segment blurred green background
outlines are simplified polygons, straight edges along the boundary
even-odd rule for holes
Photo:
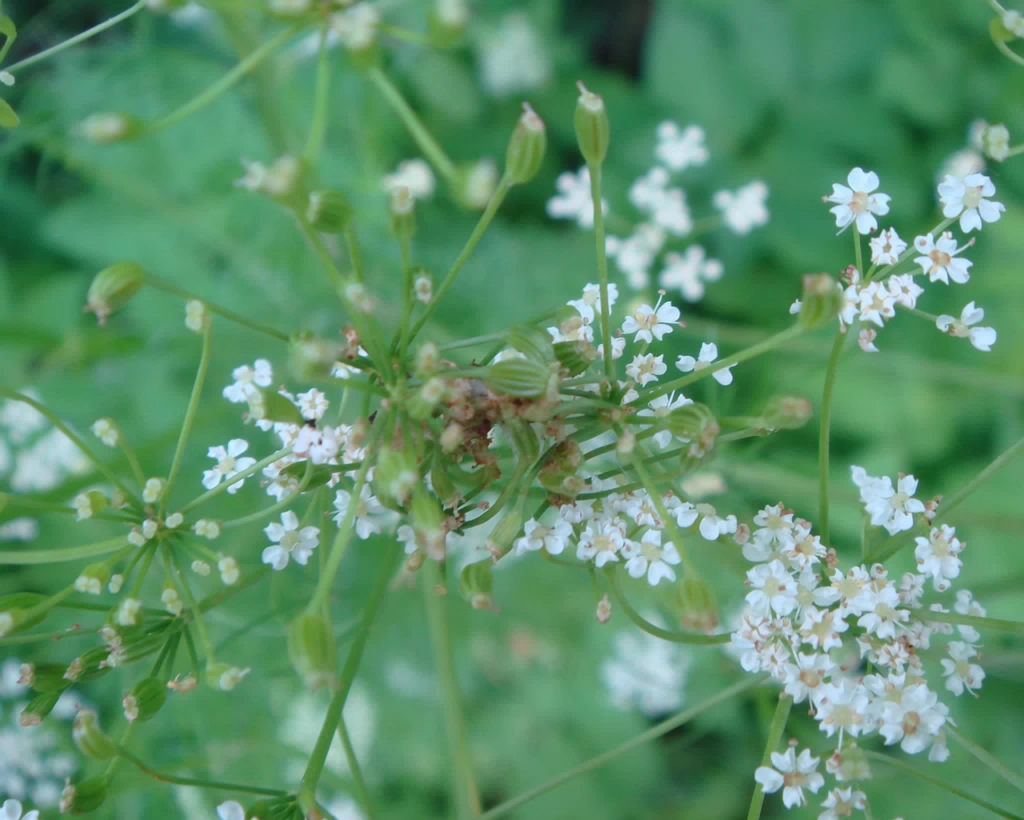
[[[706,241],[727,272],[699,304],[684,307],[685,331],[672,336],[667,351],[695,355],[702,340],[733,352],[784,326],[804,272],[838,271],[852,262],[849,234],[839,237],[821,198],[857,164],[877,172],[893,204],[887,224],[909,239],[936,223],[935,179],[950,156],[967,148],[972,121],[1005,122],[1012,134],[1024,134],[1024,72],[999,55],[988,38],[989,5],[981,0],[617,0],[475,2],[466,45],[443,53],[385,37],[386,69],[455,161],[501,156],[524,98],[547,121],[551,144],[541,174],[511,196],[430,329],[437,341],[494,331],[565,302],[595,277],[592,235],[544,216],[557,173],[579,167],[571,120],[578,79],[605,97],[613,122],[607,198],[625,213],[628,184],[653,164],[654,128],[664,119],[705,126],[713,160],[682,178],[696,216],[709,213],[711,192],[761,178],[770,186],[770,224],[741,241],[723,232]],[[261,81],[247,81],[178,128],[135,144],[93,147],[71,138],[72,127],[92,112],[117,110],[152,119],[175,108],[227,71],[237,58],[217,22],[141,14],[122,26],[19,75],[15,88],[1,90],[23,119],[0,143],[0,383],[37,389],[49,406],[80,430],[102,415],[114,417],[138,446],[147,475],[165,472],[198,361],[199,342],[182,328],[182,305],[148,291],[102,329],[80,311],[93,273],[128,258],[189,290],[277,327],[333,335],[344,320],[311,251],[276,205],[233,188],[243,157],[269,162],[276,154],[258,100],[274,96],[288,145],[301,148],[311,112],[314,64],[286,51]],[[1000,338],[985,355],[905,314],[879,334],[879,356],[852,350],[842,362],[833,417],[834,545],[850,561],[857,555],[861,523],[848,465],[860,463],[876,474],[915,473],[924,498],[953,493],[1024,432],[1020,403],[1024,392],[1024,172],[1013,162],[988,168],[1007,213],[978,237],[971,283],[963,288],[931,287],[919,307],[952,315],[975,299]],[[621,616],[599,628],[587,579],[539,560],[519,562],[496,580],[498,616],[450,601],[479,784],[487,806],[496,804],[634,736],[654,721],[640,709],[615,706],[601,674],[627,624]],[[312,590],[312,575],[291,569],[217,614],[214,626],[232,661],[255,667],[248,681],[230,696],[201,690],[171,705],[138,735],[138,754],[167,771],[288,785],[318,729],[322,706],[303,700],[283,654],[284,624]],[[527,804],[515,818],[744,818],[775,698],[767,692],[728,703],[689,726]],[[401,589],[387,598],[347,713],[381,817],[447,817],[449,776],[434,668],[418,594]],[[331,58],[332,106],[320,181],[350,194],[375,287],[393,323],[399,264],[380,178],[418,151],[394,114],[338,50]],[[963,506],[952,521],[969,544],[961,580],[996,617],[1024,619],[1024,462],[1012,465]],[[712,466],[729,489],[711,502],[742,517],[778,499],[812,520],[816,510],[817,418],[807,430],[725,448]],[[1019,644],[993,634],[985,639],[986,682],[980,699],[945,697],[961,730],[1019,772],[1024,765],[1024,655]],[[733,388],[703,387],[692,396],[724,412],[748,412],[781,391],[807,395],[818,407],[830,336],[824,332],[737,370]],[[234,367],[264,355],[283,370],[285,348],[225,322],[217,322],[210,380],[182,476],[198,492],[206,447],[249,432],[218,394]],[[123,2],[5,2],[20,31],[14,61],[121,11]],[[979,808],[889,769],[867,786],[874,818],[983,817]],[[167,789],[126,770],[106,817],[213,817],[211,798]],[[420,209],[415,259],[435,271],[447,269],[476,221],[442,192]],[[673,687],[682,704],[695,705],[738,677],[722,653],[675,651],[659,661],[683,673]],[[954,746],[951,762],[928,771],[1021,814],[1024,799]],[[510,24],[533,32],[532,72],[516,65],[515,49],[502,69],[533,84],[499,95],[480,81],[487,55],[510,40]],[[336,601],[339,624],[357,614],[377,562],[373,541],[348,555]],[[57,589],[78,567],[0,570],[0,591]],[[109,726],[120,728],[120,696],[136,671],[81,689]],[[105,530],[43,518],[40,543],[61,546],[103,538]],[[264,535],[255,526],[216,545],[257,567]],[[427,2],[380,3],[388,22],[423,31]],[[75,649],[61,646],[0,647],[0,657],[72,659]],[[744,590],[708,560],[725,612],[733,612]],[[789,732],[821,751],[831,748],[797,709]],[[219,515],[243,515],[257,494],[221,499]],[[326,778],[327,795],[353,793],[342,766]],[[671,595],[661,588],[645,604],[673,620]],[[90,479],[81,477],[49,494],[65,502]],[[764,817],[784,814],[777,796],[768,799]],[[271,451],[253,434],[257,458]],[[7,733],[0,744],[29,743]]]

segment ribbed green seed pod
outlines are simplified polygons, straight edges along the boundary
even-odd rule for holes
[[[117,752],[116,743],[103,732],[99,726],[96,712],[89,710],[81,710],[75,718],[72,734],[73,739],[76,745],[85,756],[97,761],[105,761],[114,757]]]
[[[524,103],[524,111],[519,120],[507,147],[505,177],[510,184],[523,184],[531,180],[540,169],[546,151],[547,137],[544,123],[528,104]]]
[[[116,263],[102,270],[94,278],[89,288],[85,310],[95,314],[100,325],[105,324],[107,318],[134,298],[143,288],[146,277],[146,271],[136,263],[127,261]]]
[[[354,210],[347,198],[342,192],[331,189],[323,189],[310,192],[308,196],[305,215],[307,221],[316,232],[327,234],[341,234],[349,227],[354,214]]]
[[[575,127],[578,145],[588,166],[598,166],[603,163],[607,155],[610,139],[610,127],[608,115],[602,97],[587,90],[581,81],[577,84],[580,92],[575,111]]]
[[[292,623],[289,633],[288,651],[292,666],[308,687],[315,688],[330,684],[336,674],[337,664],[337,651],[332,629],[324,617],[318,613],[305,612],[297,617]]]

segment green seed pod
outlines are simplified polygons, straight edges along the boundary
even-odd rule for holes
[[[63,690],[55,689],[51,691],[41,692],[32,698],[22,711],[19,718],[20,724],[24,727],[34,727],[40,725],[45,718],[52,712]]]
[[[47,600],[44,596],[28,593],[18,593],[2,597],[5,599],[11,599],[13,604],[22,599],[28,606],[20,607],[5,603],[0,598],[0,638],[19,630],[26,630],[41,623],[49,613],[49,609],[35,611],[35,601],[41,602]]]
[[[443,560],[446,556],[446,542],[444,528],[444,515],[438,499],[429,493],[423,484],[419,484],[414,490],[410,508],[410,518],[417,537],[417,542],[421,544],[429,557],[435,560]]]
[[[460,587],[463,595],[470,603],[474,609],[494,609],[492,596],[493,578],[492,562],[487,560],[466,565],[460,573]]]
[[[506,344],[524,355],[530,360],[544,364],[554,361],[555,355],[550,336],[546,331],[529,326],[518,326],[505,332],[504,337]]]
[[[700,403],[691,403],[671,411],[666,419],[666,427],[675,436],[685,441],[701,441],[710,434],[713,439],[720,430],[718,423],[709,407]]]
[[[525,517],[521,503],[517,503],[509,507],[491,533],[485,543],[485,547],[496,562],[509,553],[516,539],[522,534]]]
[[[61,664],[37,663],[25,666],[32,666],[31,674],[22,678],[29,677],[25,683],[35,691],[41,693],[62,692],[71,684],[63,677],[67,667]]]
[[[109,793],[109,779],[105,776],[87,779],[76,784],[68,784],[63,791],[60,801],[60,813],[83,814],[89,814],[94,812],[102,806]]]
[[[681,623],[684,629],[710,634],[717,629],[719,622],[719,611],[716,597],[710,586],[700,578],[692,578],[688,577],[683,579],[677,588],[677,601],[681,614]]]
[[[306,491],[322,487],[328,484],[337,473],[336,467],[332,465],[314,465],[311,470],[311,474],[306,484]],[[305,477],[308,466],[308,461],[292,464],[285,468],[283,472],[301,482]]]
[[[107,318],[134,298],[143,288],[147,272],[135,262],[120,262],[105,268],[94,277],[88,292],[85,311],[94,313],[100,326],[105,324]]]
[[[299,615],[292,623],[289,631],[288,652],[293,668],[308,687],[317,688],[330,684],[336,674],[337,664],[337,651],[332,630],[329,623],[322,615],[308,612]]]
[[[555,356],[570,377],[574,377],[582,374],[589,368],[591,364],[599,358],[596,348],[591,344],[583,340],[558,342],[553,345]]]
[[[376,496],[390,506],[405,504],[414,487],[418,485],[421,480],[415,456],[407,450],[385,447],[378,454],[373,484]]]
[[[342,233],[350,226],[354,211],[346,196],[338,190],[325,189],[311,192],[308,197],[305,216],[307,221],[313,229],[319,233],[330,234],[337,234]]]
[[[551,370],[549,366],[533,360],[516,358],[504,360],[491,365],[484,372],[484,380],[496,393],[516,398],[536,399],[544,396],[548,392]]]
[[[835,279],[827,274],[808,274],[803,277],[803,285],[802,304],[799,316],[801,325],[809,329],[819,327],[831,321],[838,315],[843,303],[842,293]]]
[[[807,424],[813,413],[813,408],[810,401],[806,397],[791,395],[783,395],[771,398],[762,411],[760,418],[760,426],[767,430],[772,431],[785,429],[790,430],[800,429]]]
[[[121,113],[98,113],[90,116],[78,125],[77,131],[80,136],[93,144],[102,145],[133,141],[144,135],[145,131],[145,123],[134,116]]]
[[[575,111],[575,127],[578,145],[588,166],[598,166],[603,163],[607,155],[610,139],[610,125],[604,102],[602,97],[587,90],[581,81],[577,85],[580,92]]]
[[[446,392],[447,386],[442,378],[431,378],[406,401],[406,408],[411,419],[418,421],[423,421],[431,416]]]
[[[96,563],[84,569],[75,580],[74,585],[76,591],[87,594],[98,595],[102,594],[104,588],[109,581],[111,574],[110,567],[105,563]]]
[[[292,372],[300,381],[313,382],[331,379],[335,365],[344,357],[345,347],[341,342],[314,336],[310,333],[299,333],[292,336],[289,343],[289,364]]]
[[[156,678],[146,678],[136,684],[131,691],[128,697],[133,698],[136,711],[135,720],[142,722],[148,721],[157,714],[164,705],[167,697],[167,687],[165,682]]]
[[[398,187],[391,193],[389,210],[391,231],[399,240],[408,242],[414,237],[416,228],[415,200],[408,188],[404,187]]]
[[[77,715],[74,722],[72,737],[79,749],[85,756],[97,761],[107,761],[116,755],[117,749],[116,743],[103,733],[99,726],[96,713],[90,710],[82,710]]]
[[[536,432],[530,424],[520,420],[513,419],[507,424],[506,429],[513,443],[518,459],[522,463],[531,464],[538,458],[540,450],[540,441]]]
[[[533,178],[541,167],[546,149],[546,129],[544,123],[528,104],[524,103],[524,111],[519,120],[507,147],[505,174],[507,181],[511,184],[524,184]]]
[[[297,406],[286,397],[277,392],[253,386],[248,396],[249,418],[253,420],[263,420],[300,425],[306,422]]]

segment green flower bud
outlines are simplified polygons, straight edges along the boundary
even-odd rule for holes
[[[307,611],[300,615],[292,622],[289,633],[288,652],[293,668],[308,687],[317,688],[330,684],[336,674],[337,664],[337,650],[332,629],[327,620],[321,615]]]
[[[577,85],[580,92],[575,111],[575,127],[578,145],[588,166],[598,166],[603,163],[607,155],[610,138],[610,128],[608,115],[602,97],[587,90],[581,81]]]
[[[544,364],[554,361],[555,357],[550,335],[546,331],[529,326],[518,326],[505,332],[504,337],[506,344],[526,356],[530,360]]]
[[[681,623],[684,629],[710,634],[717,629],[719,622],[718,605],[716,597],[710,586],[700,578],[692,578],[688,577],[683,579],[677,588],[677,600],[681,613]]]
[[[809,329],[819,327],[833,320],[838,314],[842,306],[843,300],[842,293],[835,279],[826,273],[819,274],[808,274],[803,277],[803,290],[801,310],[799,315],[801,325]]]
[[[249,419],[254,420],[263,420],[301,425],[305,421],[299,408],[288,398],[275,391],[270,391],[253,385],[247,397],[249,410]]]
[[[430,417],[437,406],[446,393],[447,386],[442,378],[430,378],[405,404],[410,417],[414,420],[421,421]]]
[[[116,755],[117,749],[116,743],[103,733],[99,726],[96,712],[89,710],[82,710],[77,715],[74,722],[72,737],[79,749],[85,756],[97,761],[107,761]]]
[[[87,304],[84,310],[95,314],[100,325],[105,324],[107,318],[126,304],[140,292],[145,282],[146,272],[141,266],[133,262],[120,262],[106,268],[95,276],[90,286],[87,297]]]
[[[48,597],[35,593],[13,593],[5,596],[0,596],[0,638],[20,629],[29,629],[45,620],[50,610],[38,608]]]
[[[720,427],[709,407],[700,403],[692,403],[672,410],[666,420],[666,427],[675,436],[682,440],[696,444],[702,452],[708,452],[713,447],[714,441],[720,431]]]
[[[760,418],[760,426],[767,430],[772,431],[784,429],[789,430],[799,429],[807,424],[813,413],[813,408],[810,401],[806,397],[791,395],[784,395],[771,398],[762,411]]]
[[[102,145],[133,141],[143,136],[145,129],[145,124],[134,116],[121,113],[98,113],[90,116],[78,125],[77,130],[79,136],[94,144]]]
[[[390,216],[390,223],[392,232],[399,240],[410,241],[414,236],[416,227],[415,212],[415,200],[408,188],[399,186],[391,192],[389,212]]]
[[[306,382],[326,380],[332,378],[335,365],[344,357],[345,345],[338,341],[317,337],[310,333],[296,333],[289,341],[289,363],[292,373],[300,380]]]
[[[524,111],[509,142],[506,154],[505,177],[510,184],[524,184],[534,177],[541,167],[546,149],[546,129],[544,123],[528,104],[524,103]]]
[[[419,379],[424,380],[438,371],[440,364],[440,352],[438,346],[432,342],[428,342],[421,345],[417,350],[415,355],[414,370],[415,374]]]
[[[516,539],[522,534],[525,516],[521,503],[517,503],[509,507],[492,531],[485,543],[485,548],[491,555],[495,562],[499,560],[509,553]]]
[[[553,369],[549,366],[535,360],[514,358],[501,361],[491,365],[484,371],[484,380],[496,393],[514,398],[537,399],[548,393]]]
[[[574,377],[582,374],[589,368],[591,364],[599,358],[596,348],[591,344],[583,340],[558,342],[553,345],[555,356],[570,377]]]
[[[423,484],[418,484],[414,490],[410,508],[410,518],[419,543],[430,558],[440,561],[446,557],[446,543],[444,527],[444,515],[438,499],[429,493]]]
[[[494,609],[493,599],[491,595],[493,584],[492,562],[488,559],[480,562],[473,563],[464,567],[460,575],[460,585],[463,596],[468,600],[474,609]]]
[[[327,234],[337,234],[342,233],[350,226],[354,211],[346,196],[339,191],[329,189],[312,191],[308,197],[305,216],[307,221],[316,232]]]
[[[376,496],[386,503],[404,505],[413,489],[421,480],[415,456],[407,450],[385,447],[378,454],[373,484]]]
[[[147,721],[154,717],[165,704],[167,697],[167,688],[166,683],[156,678],[147,678],[138,682],[124,699],[125,714],[130,722],[138,721],[143,722]]]
[[[1010,135],[1007,127],[1001,124],[987,126],[983,134],[982,140],[985,156],[1002,163],[1009,157],[1010,149]]]
[[[32,698],[24,708],[19,717],[19,724],[25,728],[33,728],[39,726],[42,722],[53,710],[63,690],[59,689],[54,689],[46,692],[41,692]]]
[[[436,0],[429,13],[428,20],[428,35],[431,45],[439,49],[451,48],[461,41],[469,21],[469,9],[466,0]]]
[[[74,583],[75,590],[87,594],[98,595],[102,594],[104,588],[109,581],[111,574],[109,566],[104,563],[97,563],[85,568],[77,578]]]
[[[63,790],[59,806],[61,813],[82,814],[89,814],[94,812],[102,806],[109,793],[109,779],[105,776],[88,779],[75,784],[68,783]]]

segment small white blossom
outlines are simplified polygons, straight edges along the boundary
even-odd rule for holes
[[[237,561],[233,557],[220,555],[218,559],[218,569],[222,583],[228,586],[234,585],[240,579],[240,569]]]
[[[18,800],[14,799],[7,799],[0,807],[0,820],[39,820],[40,814],[38,810],[24,811],[22,803]],[[36,800],[37,805],[42,801]],[[12,773],[12,778],[17,776]],[[1,75],[7,72],[0,72]]]
[[[959,217],[960,229],[966,233],[981,229],[983,224],[998,221],[1005,209],[1004,204],[987,199],[995,194],[995,187],[989,178],[979,173],[971,174],[960,180],[948,174],[942,183],[937,187],[943,207],[943,215],[947,218]]]
[[[682,171],[691,166],[701,166],[709,160],[709,153],[704,144],[705,136],[704,130],[697,126],[691,125],[681,130],[675,122],[665,121],[657,127],[657,145],[655,153],[658,160],[673,171]]]
[[[909,309],[915,308],[917,299],[925,290],[915,282],[912,274],[891,275],[887,281],[888,289],[895,302]]]
[[[918,570],[923,576],[932,578],[935,589],[941,592],[946,591],[950,586],[949,579],[958,578],[963,561],[958,557],[964,546],[955,535],[955,529],[947,525],[941,527],[932,529],[928,538],[920,537],[916,538],[915,556],[917,560]]]
[[[540,35],[532,24],[529,16],[521,10],[506,14],[495,29],[484,32],[478,44],[477,53],[481,85],[488,94],[497,97],[503,97],[531,91],[547,84],[554,73],[552,59]]]
[[[116,447],[120,441],[120,431],[114,422],[108,418],[101,418],[92,424],[91,431],[103,444],[109,447]]]
[[[204,471],[202,485],[208,489],[216,488],[223,481],[229,481],[228,494],[234,494],[244,485],[244,479],[229,482],[235,475],[246,470],[255,464],[256,460],[250,457],[241,457],[248,448],[248,442],[241,439],[231,439],[226,447],[220,446],[210,447],[207,456],[218,461],[213,469]]]
[[[624,320],[622,329],[625,334],[635,334],[634,341],[652,343],[655,338],[660,341],[665,335],[673,330],[673,325],[677,323],[680,317],[680,311],[669,302],[660,303],[655,309],[645,304],[640,306]]]
[[[907,243],[901,239],[895,229],[890,228],[883,230],[869,241],[871,255],[870,259],[872,264],[883,265],[895,265],[899,260],[900,255],[907,249]]]
[[[547,214],[554,219],[575,220],[579,227],[588,230],[594,228],[594,212],[589,169],[583,165],[576,174],[565,172],[559,175],[556,181],[557,194],[547,202]],[[607,203],[602,199],[602,212],[607,213]]]
[[[427,200],[433,196],[435,189],[435,177],[430,167],[424,160],[417,158],[400,162],[395,173],[385,176],[383,182],[385,190],[390,194],[401,188],[405,188],[414,199]]]
[[[277,571],[285,569],[291,559],[301,565],[306,565],[314,550],[318,546],[319,528],[312,526],[299,528],[299,520],[294,512],[288,511],[281,514],[281,523],[272,522],[264,530],[272,545],[262,551],[262,563],[271,565]]]
[[[223,396],[232,403],[245,403],[256,391],[255,387],[266,388],[271,385],[273,377],[271,363],[265,359],[257,359],[252,366],[244,365],[234,369],[231,374],[234,382],[223,390]]]
[[[794,747],[790,746],[785,753],[772,752],[771,757],[772,767],[761,766],[756,769],[754,777],[766,793],[774,793],[783,788],[783,803],[786,808],[806,805],[805,788],[816,794],[824,784],[824,778],[817,770],[821,759],[811,756],[810,749],[804,749],[798,756]]]
[[[691,303],[699,301],[705,295],[706,283],[718,281],[722,277],[724,269],[722,263],[718,259],[707,258],[706,252],[703,246],[694,244],[689,246],[683,255],[675,252],[666,253],[663,260],[665,265],[658,278],[659,286],[668,291],[678,291],[684,300]]]
[[[212,540],[218,538],[221,532],[219,523],[215,521],[206,519],[201,519],[196,521],[192,528],[193,532],[198,536]]]
[[[681,395],[677,397],[673,393],[654,398],[645,409],[638,411],[637,416],[644,418],[653,418],[659,420],[663,419],[670,415],[672,411],[691,403],[691,400]],[[665,449],[671,443],[673,436],[670,430],[664,429],[654,434],[653,439],[660,449]]]
[[[385,517],[389,512],[372,493],[368,485],[364,484],[361,491],[355,514],[355,528],[357,536],[364,540],[375,534],[380,534]],[[352,497],[350,492],[342,489],[337,491],[333,504],[336,511],[333,517],[336,523],[341,524],[348,511]]]
[[[939,330],[956,338],[968,338],[971,344],[977,349],[984,352],[991,352],[991,346],[997,341],[997,333],[995,329],[988,327],[973,327],[984,319],[984,310],[977,307],[973,301],[965,306],[959,319],[949,315],[944,314],[937,317],[936,325]]]
[[[793,612],[797,606],[795,581],[781,561],[775,559],[768,564],[761,564],[752,568],[747,574],[748,585],[753,589],[745,598],[755,616],[764,617],[772,613],[779,616],[785,616]]]
[[[874,343],[878,332],[870,328],[863,328],[858,335],[858,344],[864,352],[876,353],[880,351]]]
[[[143,501],[147,504],[156,504],[160,499],[164,491],[166,484],[163,479],[157,478],[151,478],[146,480],[142,493]]]
[[[729,515],[724,518],[719,517],[714,507],[708,504],[702,503],[696,505],[695,509],[702,516],[699,528],[701,534],[706,540],[713,541],[718,539],[721,535],[734,534],[737,529],[737,520],[735,515]]]
[[[116,612],[115,621],[122,626],[134,626],[138,621],[138,616],[143,607],[142,601],[134,598],[125,598],[120,604]]]
[[[1024,38],[1024,16],[1018,11],[1014,9],[1006,9],[1002,15],[1002,22],[1004,27],[1012,34],[1019,38]]]
[[[951,281],[961,284],[966,283],[970,277],[969,269],[974,263],[957,255],[969,246],[970,242],[958,248],[951,232],[946,231],[936,240],[929,234],[916,237],[914,241],[914,247],[921,255],[914,260],[932,282],[941,281],[947,285]]]
[[[524,526],[525,535],[515,541],[515,547],[518,555],[530,551],[545,550],[548,554],[558,555],[563,552],[573,535],[573,529],[571,524],[561,518],[555,521],[550,527],[542,525],[532,518]]]
[[[880,327],[884,326],[885,321],[895,316],[895,297],[883,283],[877,282],[872,282],[859,289],[859,314],[861,321],[872,322]]]
[[[755,228],[765,225],[769,219],[769,212],[765,205],[769,192],[768,186],[763,181],[753,181],[733,192],[722,190],[715,193],[712,198],[712,205],[721,212],[726,226],[736,234],[745,235]]]
[[[678,565],[681,559],[672,541],[661,545],[661,530],[649,529],[643,536],[639,543],[632,542],[622,551],[628,558],[625,567],[632,578],[642,578],[646,573],[650,586],[656,586],[663,578],[673,582],[677,577],[670,565]]]
[[[626,374],[641,386],[657,381],[658,377],[668,371],[664,361],[664,356],[655,356],[651,354],[637,354],[631,363],[626,366]]]
[[[1010,137],[1009,131],[1005,125],[999,124],[986,127],[983,137],[984,153],[995,161],[1002,162],[1010,156],[1010,147],[1009,143]],[[1024,18],[1021,19],[1024,24]]]
[[[970,661],[978,654],[975,648],[969,644],[961,641],[953,641],[948,644],[947,649],[950,659],[941,659],[943,674],[946,679],[946,688],[955,695],[961,696],[965,690],[975,695],[975,690],[980,688],[985,677],[985,673],[981,666]]]
[[[583,533],[579,536],[577,548],[577,559],[585,561],[593,560],[596,567],[601,568],[610,561],[619,562],[619,553],[624,545],[624,537],[622,531],[611,522],[595,522],[589,523]]]
[[[676,362],[676,367],[684,373],[703,370],[715,362],[718,357],[717,345],[713,343],[703,343],[698,358],[690,356],[679,356]],[[730,385],[734,379],[731,371],[732,365],[715,371],[712,376],[718,383],[724,386]]]
[[[842,231],[853,223],[860,234],[870,234],[877,226],[875,215],[886,215],[889,211],[889,195],[874,193],[880,185],[877,173],[867,172],[857,166],[849,173],[847,181],[849,187],[839,184],[833,184],[833,193],[824,199],[837,204],[829,210],[836,216],[836,225]]]
[[[592,323],[601,315],[601,293],[599,284],[587,284],[583,290],[583,296],[577,300],[569,300],[568,305],[573,307],[586,320]],[[618,298],[618,287],[613,283],[608,284],[609,310],[615,305]]]
[[[617,265],[626,276],[629,286],[636,290],[644,289],[649,283],[649,272],[657,255],[663,248],[667,239],[664,229],[652,224],[642,223],[635,227],[631,236],[625,239],[612,236],[606,236],[606,251],[609,257],[614,259]]]
[[[864,792],[856,790],[852,787],[831,789],[825,801],[820,805],[827,810],[818,815],[818,820],[840,820],[851,817],[854,811],[865,811],[867,804],[867,798]]]
[[[374,5],[366,2],[360,2],[341,12],[331,15],[329,22],[330,28],[346,48],[355,51],[363,51],[373,45],[377,37],[377,28],[380,22],[380,13]]]
[[[232,800],[217,805],[217,813],[219,820],[246,820],[246,812],[242,805],[236,801]]]

